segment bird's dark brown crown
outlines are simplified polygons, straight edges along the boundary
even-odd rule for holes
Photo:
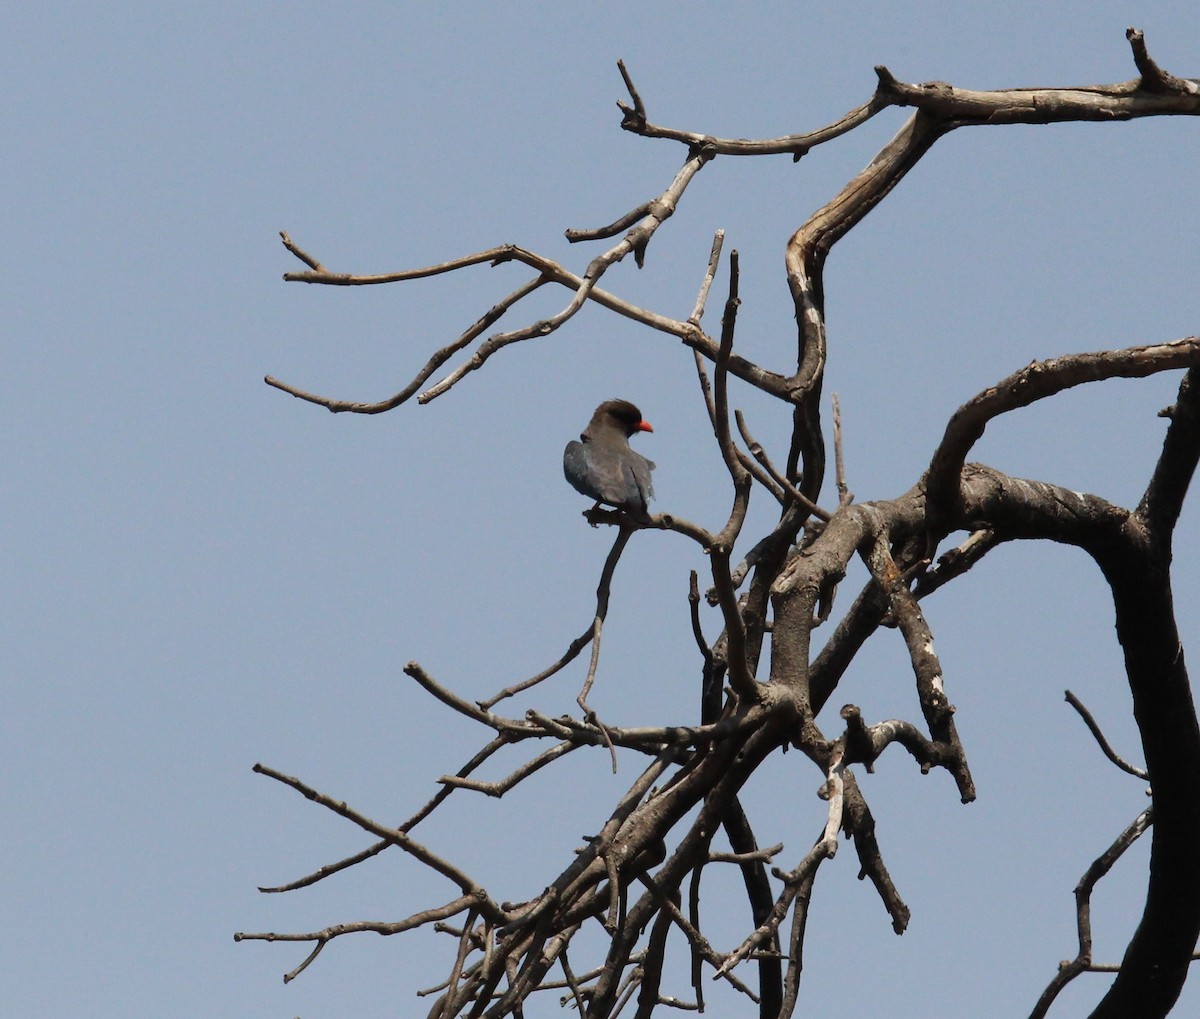
[[[607,414],[615,419],[631,434],[636,431],[642,420],[642,415],[639,409],[629,401],[616,399],[604,402],[597,408],[596,417],[600,417]]]

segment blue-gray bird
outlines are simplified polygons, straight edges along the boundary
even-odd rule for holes
[[[654,493],[650,473],[656,465],[629,447],[629,438],[639,431],[652,432],[653,428],[643,419],[639,409],[627,400],[609,400],[599,405],[578,441],[572,441],[565,447],[563,464],[565,477],[576,490],[602,504],[612,506],[641,518],[647,516],[647,503]]]

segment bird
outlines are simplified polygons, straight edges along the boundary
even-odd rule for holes
[[[603,504],[625,511],[639,518],[647,517],[647,503],[654,493],[650,473],[656,465],[631,448],[628,438],[640,431],[653,432],[652,426],[642,418],[641,410],[627,400],[615,399],[603,402],[597,407],[579,441],[571,441],[565,448],[563,462],[564,474],[569,483],[582,494],[596,500],[596,508]]]

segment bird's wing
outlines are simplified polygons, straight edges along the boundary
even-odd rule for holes
[[[593,475],[589,461],[588,452],[584,444],[578,441],[570,441],[564,451],[563,466],[565,478],[580,493],[599,502],[604,498],[594,482]]]
[[[650,472],[655,469],[655,464],[630,448],[625,465],[627,501],[636,508],[645,509],[649,499],[653,497],[653,486]]]

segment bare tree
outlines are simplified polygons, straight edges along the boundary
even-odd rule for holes
[[[267,384],[333,411],[372,414],[441,396],[507,346],[552,334],[589,301],[688,345],[729,481],[729,515],[714,529],[665,512],[640,520],[618,510],[593,509],[587,519],[617,529],[598,584],[594,616],[557,662],[485,700],[470,704],[411,662],[404,671],[430,695],[489,730],[488,740],[425,806],[398,826],[381,823],[266,765],[255,768],[353,822],[376,840],[361,852],[271,892],[299,889],[396,847],[458,886],[453,899],[391,923],[343,923],[314,932],[238,934],[238,939],[310,942],[312,951],[286,979],[296,976],[335,938],[362,930],[390,934],[432,924],[455,943],[430,1016],[515,1016],[538,991],[557,993],[588,1017],[614,1016],[631,1002],[638,1018],[664,1007],[703,1008],[705,978],[721,978],[756,1003],[761,1017],[791,1016],[797,1004],[809,898],[820,867],[848,837],[899,933],[910,918],[875,842],[872,814],[854,774],[896,744],[926,771],[945,768],[965,804],[977,795],[921,600],[962,576],[998,545],[1043,538],[1077,547],[1093,559],[1111,590],[1146,768],[1129,765],[1114,752],[1082,703],[1067,693],[1113,764],[1150,782],[1153,802],[1096,860],[1077,887],[1078,957],[1062,966],[1030,1014],[1043,1016],[1064,984],[1086,970],[1117,970],[1093,1017],[1164,1016],[1182,989],[1200,930],[1200,737],[1173,609],[1170,570],[1173,532],[1200,453],[1200,337],[1055,357],[1030,364],[968,400],[953,414],[923,476],[895,499],[855,504],[845,481],[836,400],[833,404],[835,501],[823,502],[828,477],[822,395],[826,349],[823,265],[833,245],[870,212],[940,138],[956,128],[1200,114],[1200,82],[1171,77],[1150,59],[1140,31],[1128,30],[1138,77],[1115,85],[974,92],[943,83],[906,84],[878,66],[875,94],[836,122],[808,133],[764,140],[723,139],[653,123],[627,69],[619,64],[630,101],[619,103],[625,131],[683,144],[685,161],[664,191],[599,229],[567,231],[572,242],[620,238],[579,273],[530,250],[507,244],[426,268],[369,276],[334,273],[283,234],[286,248],[308,267],[285,280],[353,287],[412,280],[483,264],[524,263],[533,274],[429,359],[404,388],[381,403],[354,403],[311,394],[268,376]],[[715,236],[693,312],[685,322],[633,304],[599,285],[610,268],[631,253],[638,263],[697,175],[716,158],[790,153],[795,161],[895,105],[914,110],[898,133],[842,191],[793,232],[785,251],[796,324],[795,369],[757,364],[734,351],[739,275],[737,252],[729,254],[727,292],[717,336],[701,325],[722,260],[723,235]],[[506,903],[416,839],[415,828],[459,789],[498,796],[582,746],[619,747],[645,755],[646,764],[589,841],[531,901]],[[700,545],[712,571],[705,595],[693,572],[690,599],[700,666],[700,708],[675,725],[624,728],[605,725],[588,706],[614,570],[633,533],[672,530]],[[1010,476],[967,459],[990,420],[1085,383],[1185,370],[1140,502],[1132,510],[1049,483]],[[768,754],[791,747],[813,763],[827,811],[814,844],[785,858],[783,845],[761,846],[738,796]],[[842,732],[824,733],[815,720],[860,648],[884,626],[899,629],[910,655],[920,719],[874,721],[856,704],[841,708]],[[1090,891],[1126,848],[1148,829],[1153,835],[1145,911],[1118,968],[1092,961]],[[733,950],[717,950],[706,937],[700,915],[700,891],[710,863],[739,867],[754,924]],[[578,717],[504,716],[496,706],[553,675],[591,648]],[[793,427],[787,452],[772,458],[729,405],[729,374],[791,407]],[[834,592],[857,556],[872,576],[818,648],[813,630],[830,619]],[[557,314],[488,333],[536,290],[560,286],[568,297]],[[685,942],[692,958],[690,1001],[664,985],[664,956],[670,935]],[[497,782],[474,776],[502,748],[538,739],[551,743]],[[779,504],[776,522],[765,535],[743,536],[749,498],[755,491]],[[598,924],[607,950],[584,972],[568,961],[575,935]],[[710,646],[699,625],[701,597],[719,609],[723,631]],[[460,354],[457,364],[432,384],[435,373]],[[733,851],[713,848],[722,829]]]

